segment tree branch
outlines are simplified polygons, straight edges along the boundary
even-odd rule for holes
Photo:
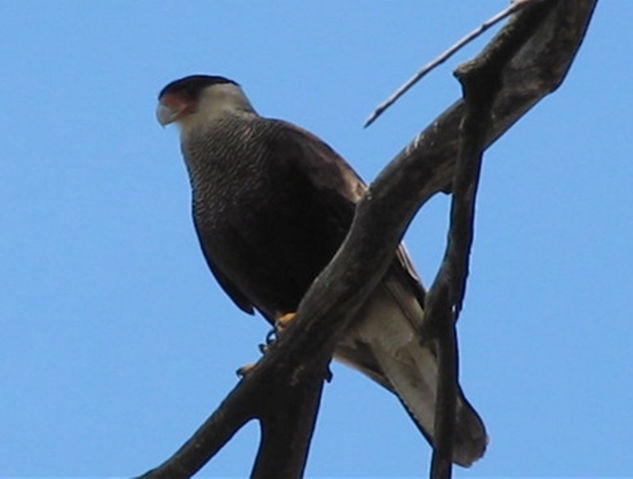
[[[262,437],[252,475],[254,479],[302,477],[307,458],[309,446],[313,432],[323,385],[323,378],[316,378],[305,386],[299,384],[287,388],[286,395],[283,399],[283,405],[272,404],[268,407],[261,421]]]
[[[474,233],[475,204],[486,138],[492,119],[491,112],[496,97],[502,86],[502,73],[508,63],[531,37],[546,12],[544,8],[519,25],[515,24],[514,29],[499,37],[475,60],[459,67],[455,73],[462,85],[465,105],[460,131],[460,145],[453,185],[450,226],[446,251],[437,276],[427,295],[425,321],[431,324],[436,333],[437,341],[439,378],[435,417],[436,442],[432,459],[431,474],[432,479],[450,478],[452,474],[452,454],[458,382],[458,352],[455,325],[463,304],[469,267],[469,260]]]
[[[337,338],[385,273],[405,229],[418,208],[433,195],[452,183],[459,144],[459,126],[464,113],[464,103],[460,100],[450,107],[412,141],[381,173],[369,187],[362,201],[358,204],[353,224],[343,244],[331,262],[316,279],[299,306],[297,317],[248,375],[233,390],[214,413],[182,448],[162,465],[148,473],[143,477],[190,477],[225,444],[246,421],[257,416],[263,423],[264,438],[274,436],[271,443],[261,445],[254,472],[254,477],[299,478],[302,472],[329,360]],[[538,26],[530,38],[511,59],[500,74],[503,81],[492,107],[492,119],[483,142],[486,148],[540,99],[558,86],[564,77],[581,42],[596,0],[551,0],[523,10],[512,19],[490,43],[495,44],[504,35],[516,35],[523,25],[537,22]],[[295,440],[301,445],[297,448],[287,447],[285,456],[274,458],[271,444],[291,445]],[[283,428],[275,426],[276,420],[288,426]],[[478,57],[483,61],[487,50]]]

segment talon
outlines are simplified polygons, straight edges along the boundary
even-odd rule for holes
[[[265,354],[268,349],[268,345],[271,344],[267,341],[266,340],[266,344],[260,344],[259,343],[258,348],[261,353],[261,354]]]
[[[329,383],[331,382],[333,378],[333,374],[331,369],[329,365],[326,368],[326,373],[325,380],[328,384]]]
[[[236,373],[238,377],[243,378],[255,368],[257,363],[247,363],[241,367],[236,370]]]
[[[275,331],[278,333],[282,332],[292,321],[296,317],[296,312],[289,312],[284,314],[277,317],[275,321]]]
[[[276,338],[277,333],[275,328],[272,328],[267,334],[265,340],[267,345],[271,344]]]

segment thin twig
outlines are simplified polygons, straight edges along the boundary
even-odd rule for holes
[[[417,71],[414,75],[401,86],[385,100],[376,107],[366,120],[363,126],[366,128],[370,125],[388,108],[416,83],[427,74],[435,68],[444,62],[459,50],[494,25],[505,18],[531,3],[535,3],[543,0],[513,0],[510,6],[495,15],[483,23],[478,27],[466,35],[440,55]]]

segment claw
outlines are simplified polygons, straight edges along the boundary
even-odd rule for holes
[[[275,328],[272,328],[267,334],[265,340],[267,345],[271,344],[276,339],[277,333],[277,332]]]
[[[326,373],[325,380],[328,384],[329,383],[331,382],[333,378],[333,374],[331,369],[329,365],[328,365],[326,369]]]
[[[293,311],[279,316],[276,318],[274,326],[267,334],[265,340],[265,344],[259,344],[258,347],[261,353],[264,354],[267,352],[269,345],[277,339],[279,333],[289,325],[296,315]],[[256,365],[256,363],[248,363],[236,370],[236,374],[241,378],[245,377]],[[331,373],[329,373],[327,377],[331,377]]]

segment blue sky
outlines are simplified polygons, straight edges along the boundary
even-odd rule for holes
[[[369,181],[420,130],[461,93],[450,70],[481,48],[483,39],[433,73],[366,131],[360,125],[371,109],[415,70],[476,25],[506,5],[505,1],[296,2],[174,1],[19,1],[0,1],[2,75],[0,128],[3,146],[0,167],[0,323],[0,476],[127,476],[143,472],[173,453],[236,383],[235,368],[258,357],[257,345],[268,330],[263,320],[242,314],[218,288],[204,264],[190,220],[189,189],[175,128],[161,129],[154,119],[156,94],[167,82],[190,73],[217,73],[239,80],[262,115],[284,118],[310,129],[332,145]],[[633,427],[632,323],[630,309],[633,265],[632,72],[629,60],[633,2],[611,0],[600,2],[584,44],[563,87],[541,103],[490,149],[483,164],[470,283],[460,325],[461,383],[486,422],[492,440],[486,456],[469,470],[456,469],[455,477],[544,476],[625,476],[633,471],[630,432]],[[309,477],[375,476],[402,477],[426,475],[431,451],[393,396],[345,366],[334,365],[334,381],[326,387],[307,471]],[[425,282],[430,283],[444,248],[448,198],[436,197],[420,212],[405,239]],[[202,472],[207,476],[243,477],[249,472],[258,439],[257,425],[249,424]]]

